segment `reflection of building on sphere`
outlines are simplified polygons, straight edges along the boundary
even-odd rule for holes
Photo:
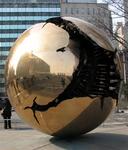
[[[58,75],[50,73],[50,66],[45,62],[38,57],[33,55],[27,54],[28,55],[24,55],[23,60],[20,61],[17,70],[17,80],[15,81],[20,82],[21,87],[29,91],[30,92],[36,91],[37,93],[40,92],[44,97],[44,95],[47,96],[53,94],[58,93],[58,89],[59,91],[61,90],[62,92],[64,88],[69,82],[69,76],[66,77],[66,75],[61,73],[59,74],[60,73],[56,74]],[[25,65],[27,67],[24,67],[24,63]],[[41,91],[39,90],[44,89]],[[44,84],[39,84],[42,83]]]
[[[20,61],[18,65],[20,67],[18,68],[17,69],[18,74],[19,72],[18,76],[26,76],[27,78],[27,75],[35,75],[35,73],[38,74],[45,73],[49,73],[50,71],[50,66],[45,62],[36,56],[34,55],[29,54],[25,54]],[[26,67],[23,66],[26,65]]]
[[[104,121],[110,112],[114,105],[115,99],[117,99],[119,90],[120,78],[116,65],[114,61],[115,55],[115,51],[107,37],[99,29],[88,23],[75,18],[62,18],[58,17],[49,19],[44,23],[37,24],[23,33],[12,48],[7,64],[6,71],[7,91],[12,104],[19,115],[30,124],[41,131],[56,136],[70,136],[83,134],[95,128]]]

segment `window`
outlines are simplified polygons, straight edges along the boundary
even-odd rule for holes
[[[100,7],[98,10],[98,15],[102,14],[101,13]]]
[[[5,83],[5,79],[4,78],[0,78],[0,83]]]
[[[93,15],[95,15],[95,8],[93,8]]]
[[[71,14],[73,14],[73,8],[71,8]]]
[[[79,8],[76,8],[76,14],[79,14]]]
[[[87,8],[87,13],[89,16],[90,12],[90,8]]]
[[[5,88],[0,87],[0,93],[5,92]]]
[[[0,69],[0,74],[4,74],[5,72],[5,70],[4,69]]]
[[[9,52],[10,51],[2,51],[1,50],[0,55],[7,56],[8,56]],[[11,46],[10,45],[10,47],[11,47]]]
[[[83,8],[81,8],[81,14],[83,15],[85,13],[85,9]]]
[[[4,69],[4,65],[1,65],[0,63],[0,69]]]
[[[68,14],[68,8],[65,8],[65,14]]]

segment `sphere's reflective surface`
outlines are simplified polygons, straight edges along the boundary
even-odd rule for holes
[[[15,43],[11,50],[6,67],[6,74],[7,92],[11,102],[17,113],[27,122],[33,127],[43,132],[56,136],[69,136],[83,134],[95,128],[104,121],[110,112],[114,104],[112,98],[116,99],[117,97],[119,81],[119,77],[114,60],[114,50],[108,39],[95,27],[83,21],[72,18],[54,18],[56,19],[47,20],[46,23],[41,23],[33,26],[22,34]]]

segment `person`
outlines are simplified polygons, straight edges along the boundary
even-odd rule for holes
[[[10,128],[8,129],[11,129],[11,118],[12,112],[11,114],[12,107],[7,97],[5,100],[5,104],[2,111],[1,115],[3,116],[4,122],[4,128],[6,129]]]
[[[0,96],[0,112],[2,109],[2,98]]]

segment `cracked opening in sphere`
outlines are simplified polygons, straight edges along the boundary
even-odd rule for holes
[[[49,22],[63,29],[67,32],[68,32],[70,41],[69,40],[69,45],[56,50],[57,54],[59,52],[65,53],[67,49],[67,48],[78,58],[79,62],[77,66],[72,75],[72,78],[70,84],[54,99],[47,104],[45,105],[40,105],[35,102],[35,97],[34,100],[33,105],[31,108],[35,111],[47,111],[49,108],[58,106],[60,103],[66,100],[72,99],[75,97],[89,97],[93,98],[100,97],[101,99],[101,108],[103,108],[104,100],[105,97],[111,97],[114,99],[118,99],[118,93],[119,89],[120,77],[119,73],[117,71],[116,66],[114,60],[115,56],[115,52],[105,49],[100,46],[85,33],[77,26],[72,22],[59,17],[55,18],[53,18],[46,20],[46,22],[42,28],[46,26]]]

